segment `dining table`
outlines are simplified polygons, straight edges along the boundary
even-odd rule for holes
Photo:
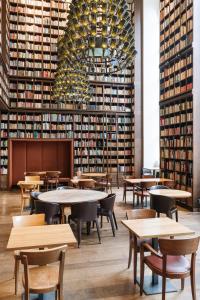
[[[41,193],[38,197],[39,200],[51,203],[57,203],[60,205],[61,213],[61,218],[63,224],[65,221],[64,208],[72,205],[77,203],[88,202],[92,201],[95,202],[103,199],[107,197],[109,195],[106,193],[101,191],[93,190],[73,189],[66,189],[62,190],[56,190],[50,191],[43,193]]]
[[[193,230],[167,217],[160,218],[154,218],[131,220],[121,220],[122,224],[128,229],[130,233],[134,235],[139,239],[152,239],[152,244],[155,249],[158,249],[158,238],[169,237],[184,236],[194,234],[196,233]],[[150,295],[158,294],[162,292],[162,283],[159,276],[157,274],[153,274],[150,277],[146,276],[144,280],[144,290],[145,294]],[[171,292],[176,291],[176,288],[171,284],[170,280],[167,280],[166,292]],[[139,282],[138,278],[137,280],[138,284]]]
[[[152,192],[150,189],[149,194],[152,195],[165,196],[177,199],[186,199],[191,197],[193,195],[190,192],[181,190],[171,189],[160,189],[156,190],[152,190]]]
[[[83,173],[82,172],[81,177],[84,176],[82,177],[97,178],[102,178],[107,176],[107,173],[103,172],[104,173],[98,172],[92,172],[90,173]]]

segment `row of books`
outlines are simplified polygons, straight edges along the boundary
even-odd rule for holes
[[[66,1],[62,0],[56,1],[58,0],[51,0],[51,2],[45,1],[39,0],[41,1],[35,0],[20,0],[20,5],[26,6],[37,7],[39,8],[37,9],[45,8],[43,9],[47,8],[51,9],[52,8],[60,10],[60,9],[65,10],[69,8],[70,1],[68,0]],[[19,0],[12,0],[10,1],[11,5],[13,3],[18,4],[19,2]]]
[[[163,107],[161,107],[160,112],[160,116],[166,116],[171,114],[175,114],[183,112],[183,111],[192,110],[193,106],[193,101],[192,103],[191,99],[188,99],[188,100],[181,102],[176,103],[171,105],[167,105]]]
[[[167,128],[161,129],[160,133],[161,137],[173,136],[178,135],[192,135],[193,133],[193,126],[188,124],[187,125],[174,127],[172,128]]]
[[[177,159],[184,160],[192,160],[193,156],[193,154],[192,150],[186,149],[183,150],[179,149],[161,149],[161,160],[162,158],[169,159],[174,159],[179,160]]]
[[[64,30],[62,29],[58,29],[46,27],[42,27],[35,24],[30,24],[32,25],[27,24],[23,25],[17,24],[17,30],[21,32],[25,32],[32,33],[36,32],[44,35],[53,36],[62,36],[64,34]],[[10,30],[14,32],[16,31],[16,24],[12,23],[10,23]]]
[[[193,87],[193,83],[191,82],[188,83],[183,85],[182,85],[170,87],[165,90],[165,89],[161,91],[160,98],[161,101],[165,100],[169,98],[177,96],[181,94],[188,93],[186,92],[191,92]],[[180,83],[181,85],[181,82]]]
[[[193,146],[193,140],[192,136],[180,136],[180,138],[173,138],[175,137],[169,138],[165,138],[160,140],[160,146],[163,148],[188,148]]]
[[[34,43],[37,43],[42,44],[46,46],[46,44],[53,47],[57,47],[57,38],[53,36],[49,37],[50,36],[44,36],[40,35],[36,32],[23,32],[25,33],[19,32],[15,32],[15,31],[10,33],[10,40],[12,40],[16,42],[24,41],[27,42],[33,42],[34,39]]]
[[[188,122],[191,122],[193,119],[193,114],[192,112],[189,112],[185,113],[177,114],[177,115],[166,118],[162,117],[160,119],[160,126],[172,125],[177,124]]]
[[[51,26],[57,26],[55,27],[64,26],[66,25],[66,20],[54,20],[50,18],[48,17],[50,16],[45,17],[44,15],[39,16],[37,15],[31,16],[25,15],[27,16],[20,15],[20,13],[17,14],[19,15],[10,14],[10,21],[13,22],[22,23],[22,24],[26,23],[27,25],[30,24],[34,24],[43,26],[43,28]],[[16,12],[18,12],[17,8],[16,7]]]
[[[44,16],[48,17],[49,16],[49,12],[46,10],[41,11],[41,7],[37,6],[39,7],[33,6],[34,7],[20,6],[13,5],[12,1],[9,9],[10,13],[11,14],[15,14],[17,13],[21,15],[29,15],[40,16]],[[58,11],[58,7],[54,7],[56,8],[56,10],[52,10],[51,8],[51,13],[52,17],[56,17],[59,16],[59,19],[65,19],[66,21],[66,15],[67,15],[66,11]],[[64,9],[66,10],[69,8],[67,7]]]
[[[168,18],[173,14],[172,20],[184,12],[184,10],[188,9],[191,5],[193,2],[193,0],[161,0],[160,3],[160,19],[162,23],[163,19]]]
[[[17,53],[16,50],[12,51],[10,51],[10,55],[11,61],[10,60],[11,66],[27,67],[31,67],[30,63],[31,65],[32,63],[32,67],[36,66],[42,68],[45,63],[43,62],[46,61],[51,61],[51,62],[53,65],[54,66],[58,59],[58,56],[54,53],[49,52],[49,54],[42,53],[38,53],[34,52],[28,50],[24,51],[26,49],[20,48],[20,45],[18,45],[19,49]],[[18,65],[15,65],[15,62],[17,58]],[[40,64],[36,61],[41,61]]]

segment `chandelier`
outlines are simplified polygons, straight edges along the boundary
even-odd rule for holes
[[[125,0],[72,0],[69,13],[67,26],[63,40],[64,48],[64,58],[69,64],[75,68],[79,67],[80,62],[86,66],[88,74],[111,74],[132,65],[136,51],[134,45],[134,30],[131,19],[128,6]]]

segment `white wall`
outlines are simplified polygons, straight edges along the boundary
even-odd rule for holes
[[[144,162],[143,167],[148,168],[154,167],[157,161],[159,167],[160,160],[159,151],[159,92],[160,88],[159,83],[159,36],[160,32],[159,17],[159,0],[143,0],[143,68],[143,78],[144,82],[143,87],[143,125],[144,147],[144,154],[143,152]]]

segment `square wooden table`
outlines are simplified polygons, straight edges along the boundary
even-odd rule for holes
[[[17,250],[28,249],[48,247],[56,247],[64,244],[71,245],[76,245],[77,242],[69,224],[59,224],[55,225],[32,226],[24,227],[12,228],[8,242],[7,246],[7,250]]]
[[[195,232],[189,228],[169,218],[165,217],[163,218],[155,218],[131,220],[121,220],[122,224],[132,233],[138,238],[141,239],[152,238],[154,248],[156,248],[156,244],[157,238],[166,237],[170,237],[195,234]],[[153,274],[152,278],[149,282],[144,284],[144,292],[151,295],[161,293],[162,287],[158,279],[158,275]],[[166,291],[169,292],[176,291],[170,284],[170,282],[168,279]]]

